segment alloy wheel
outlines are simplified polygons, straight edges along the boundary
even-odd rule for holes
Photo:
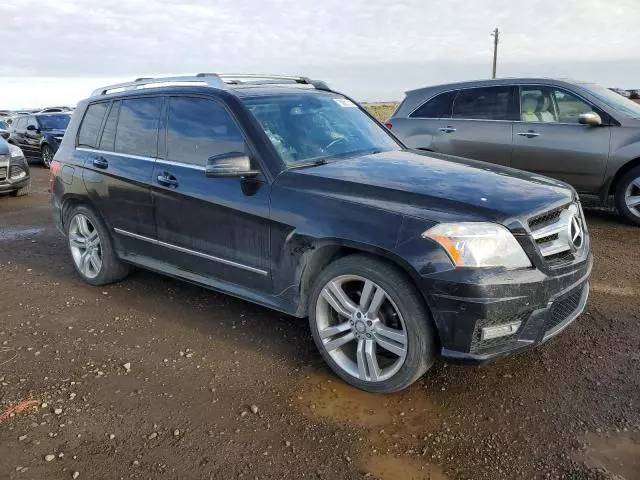
[[[357,275],[343,275],[331,279],[322,289],[316,304],[316,325],[323,347],[339,367],[350,375],[363,381],[374,382],[381,382],[390,378],[398,372],[404,363],[407,355],[408,338],[405,323],[399,310],[385,290],[370,280]]]
[[[79,271],[86,277],[91,279],[97,277],[101,270],[103,261],[100,239],[97,229],[85,215],[78,213],[71,220],[69,231],[69,244],[73,259]]]
[[[640,217],[640,176],[630,182],[625,192],[625,203],[627,207],[635,216]]]
[[[43,163],[45,167],[50,168],[51,163],[54,155],[52,149],[46,146],[42,148],[42,157]]]

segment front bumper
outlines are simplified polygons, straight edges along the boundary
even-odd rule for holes
[[[546,274],[535,268],[521,271],[480,271],[476,269],[458,269],[423,277],[423,287],[440,335],[442,357],[448,360],[469,363],[482,363],[519,352],[543,343],[562,331],[582,313],[586,305],[589,292],[588,280],[593,264],[593,259],[590,254],[582,261],[554,275]],[[515,321],[522,322],[515,334],[486,340],[482,339],[482,328],[508,323]]]

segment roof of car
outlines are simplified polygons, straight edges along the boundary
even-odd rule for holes
[[[508,85],[515,85],[525,83],[541,84],[564,85],[581,85],[589,83],[570,79],[558,79],[538,77],[509,77],[507,78],[487,79],[458,82],[428,86],[407,91],[406,94],[414,94],[432,90],[465,88]]]

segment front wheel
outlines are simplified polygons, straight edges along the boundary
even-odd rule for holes
[[[50,168],[51,164],[53,160],[54,154],[53,150],[47,145],[44,145],[42,148],[41,153],[43,165],[47,168]]]
[[[623,176],[618,183],[615,194],[616,206],[618,210],[627,220],[636,225],[640,226],[640,166],[632,169]]]
[[[334,372],[351,385],[366,391],[388,393],[406,388],[424,374],[435,360],[435,330],[423,299],[407,276],[394,266],[367,255],[352,255],[338,260],[323,270],[316,281],[310,298],[309,319],[313,338],[324,359]]]

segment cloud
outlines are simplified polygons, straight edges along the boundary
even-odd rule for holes
[[[338,83],[350,84],[349,77],[363,79],[358,70],[377,70],[382,74],[422,69],[422,84],[437,82],[442,68],[461,69],[476,77],[488,74],[492,51],[490,32],[497,25],[503,30],[500,52],[500,65],[522,65],[533,72],[537,66],[589,60],[595,73],[604,62],[637,62],[640,31],[636,25],[637,0],[578,0],[519,2],[508,0],[450,0],[443,2],[420,0],[391,1],[387,0],[215,0],[100,0],[14,0],[0,5],[0,45],[4,46],[0,69],[0,77],[131,77],[171,72],[225,71],[284,72],[346,72],[337,75]],[[378,96],[385,95],[388,88],[374,76],[367,76],[367,86],[378,88]],[[7,94],[0,91],[0,104]]]

